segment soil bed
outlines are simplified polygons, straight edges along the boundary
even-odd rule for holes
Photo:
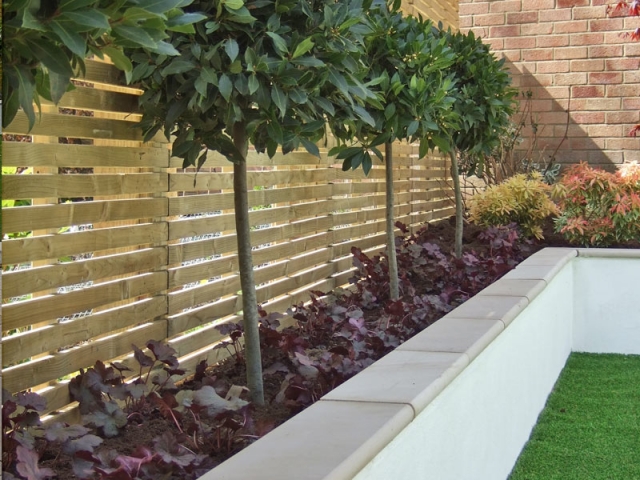
[[[299,325],[298,329],[278,329],[278,315],[264,315],[261,329],[266,406],[257,408],[250,404],[226,412],[176,407],[177,389],[158,390],[161,401],[148,402],[134,412],[127,411],[128,420],[115,437],[105,438],[86,465],[99,463],[107,475],[100,473],[100,478],[196,478],[234,454],[308,406],[325,394],[490,284],[528,256],[547,246],[571,247],[561,236],[553,232],[553,223],[548,221],[544,229],[545,240],[528,243],[513,241],[512,231],[498,232],[487,238],[485,229],[472,224],[465,226],[463,259],[454,259],[451,254],[455,232],[454,218],[430,224],[424,232],[398,243],[400,268],[403,299],[395,302],[385,299],[385,261],[356,254],[354,264],[359,265],[360,277],[356,293],[323,297],[317,291],[311,306],[297,306],[292,313]],[[238,393],[238,386],[245,385],[245,371],[239,344],[232,342],[225,346],[233,355],[219,366],[202,368],[192,379],[180,385],[180,389],[199,390],[205,387],[234,402],[247,398],[246,392]],[[81,478],[74,473],[71,456],[63,452],[60,447],[36,440],[36,450],[40,455],[40,467],[53,469],[59,478]],[[241,336],[241,328],[232,326],[225,333],[236,339]],[[110,457],[98,457],[96,452],[114,450]],[[192,455],[189,465],[184,466],[186,455]],[[640,248],[637,243],[618,247]],[[164,470],[153,470],[151,465],[161,465]],[[99,428],[91,432],[103,436],[103,430]]]

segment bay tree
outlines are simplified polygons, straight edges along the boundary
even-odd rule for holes
[[[357,1],[337,3],[331,0],[195,0],[191,8],[206,15],[208,19],[196,25],[196,34],[173,33],[170,40],[181,55],[172,59],[164,55],[139,53],[132,56],[135,65],[133,78],[145,92],[141,98],[143,114],[141,125],[148,139],[162,129],[168,139],[173,137],[172,154],[183,159],[183,167],[204,165],[209,151],[218,152],[233,164],[235,215],[247,367],[247,382],[252,400],[258,404],[264,403],[256,292],[253,274],[248,208],[246,162],[249,145],[271,157],[280,149],[285,154],[303,146],[312,154],[320,155],[316,144],[325,134],[326,117],[344,111],[367,118],[363,105],[376,99],[360,80],[364,67],[360,60],[363,37],[369,29],[362,21],[364,5]]]
[[[123,49],[141,49],[168,56],[178,55],[178,51],[166,40],[169,36],[168,32],[194,32],[193,23],[204,19],[202,15],[196,12],[185,13],[183,9],[194,0],[3,0],[4,24],[2,52],[3,60],[3,127],[8,126],[21,107],[27,117],[30,131],[37,120],[34,104],[40,109],[40,97],[58,104],[65,92],[73,88],[71,77],[82,77],[85,71],[85,60],[90,54],[99,58],[109,57],[118,69],[125,71],[130,80],[133,66]]]
[[[460,174],[481,176],[484,168],[484,159],[500,142],[500,137],[509,125],[509,119],[515,110],[516,89],[511,87],[511,77],[506,67],[504,58],[497,59],[488,46],[472,32],[465,34],[448,30],[437,33],[453,51],[455,60],[445,71],[447,76],[453,80],[455,87],[451,94],[454,99],[452,113],[444,117],[440,123],[439,147],[442,152],[448,153],[451,161],[451,172],[454,189],[456,213],[455,255],[459,258],[462,254],[462,245],[464,218],[463,202],[460,181]],[[466,172],[460,172],[458,159],[461,153],[470,161]]]
[[[393,141],[420,142],[419,154],[422,159],[430,149],[446,141],[440,138],[438,120],[447,116],[454,99],[448,95],[454,83],[442,72],[453,63],[453,52],[447,45],[446,40],[436,35],[431,21],[411,16],[404,16],[400,9],[400,1],[377,3],[368,13],[368,22],[372,30],[365,40],[365,61],[368,66],[366,81],[378,97],[382,105],[370,104],[367,111],[371,118],[368,122],[361,116],[346,118],[340,116],[330,119],[331,130],[340,144],[329,152],[343,161],[343,170],[362,168],[367,175],[373,164],[373,155],[385,163],[386,214],[385,218],[388,266],[390,283],[390,298],[396,301],[399,297],[399,287],[394,228]],[[384,156],[379,149],[384,144]]]

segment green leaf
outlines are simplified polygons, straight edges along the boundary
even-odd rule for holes
[[[86,43],[82,36],[77,33],[73,28],[73,24],[70,22],[64,22],[57,20],[50,21],[51,28],[64,44],[68,48],[77,55],[84,58],[86,51]]]
[[[164,14],[169,11],[180,6],[183,0],[139,0],[138,5],[141,8],[153,13],[160,14]]]
[[[207,91],[208,82],[202,78],[202,73],[196,80],[194,84],[195,90],[199,93],[204,97],[206,97],[208,92]]]
[[[88,27],[109,30],[111,27],[109,23],[109,19],[106,15],[99,11],[94,9],[89,9],[80,11],[67,12],[60,16],[61,19],[66,18],[80,25]]]
[[[95,5],[97,2],[97,0],[61,0],[58,9],[66,12],[80,9],[90,5]]]
[[[180,55],[180,53],[174,46],[167,42],[163,41],[158,41],[155,48],[149,49],[152,51],[161,55],[176,56]]]
[[[280,111],[282,118],[285,115],[287,107],[287,99],[283,92],[277,85],[273,85],[271,92],[271,98]]]
[[[302,57],[292,60],[292,63],[298,65],[310,67],[321,67],[325,65],[325,63],[315,57],[309,56],[305,56],[307,57]]]
[[[279,144],[284,144],[284,137],[282,128],[278,121],[270,121],[267,125],[267,132],[270,138]]]
[[[239,46],[236,40],[234,39],[228,39],[225,43],[225,51],[231,62],[234,62],[237,57],[239,53]]]
[[[27,43],[31,51],[35,56],[49,71],[70,77],[72,77],[74,73],[70,65],[69,59],[63,50],[46,39],[41,39],[38,41],[28,41]]]
[[[233,87],[233,85],[230,79],[226,74],[222,74],[219,79],[218,86],[220,93],[227,102],[230,100]]]
[[[189,60],[185,60],[181,58],[174,58],[172,62],[163,69],[161,73],[163,77],[169,76],[170,75],[184,73],[191,70],[195,68],[195,64]]]
[[[395,103],[389,103],[385,109],[384,114],[386,119],[389,120],[396,112],[396,107]]]
[[[231,63],[229,67],[229,71],[234,74],[237,74],[242,72],[242,64],[240,60],[239,59]]]
[[[334,116],[336,112],[335,113],[335,108],[333,104],[328,100],[327,99],[322,97],[319,97],[315,99],[316,104],[317,104],[326,112],[332,116]]]
[[[296,48],[292,56],[292,60],[303,55],[309,51],[313,48],[314,44],[313,40],[311,38],[307,38],[301,42]]]
[[[371,126],[371,127],[375,127],[375,121],[373,118],[365,108],[356,105],[353,108],[354,111],[358,116],[362,120],[367,124]]]
[[[172,30],[172,28],[178,26],[191,25],[199,22],[209,18],[205,15],[200,13],[186,13],[181,15],[176,16],[169,19],[166,24],[169,30]]]
[[[451,146],[448,140],[443,137],[436,135],[434,135],[431,140],[432,140],[434,144],[438,147],[441,152],[446,153],[450,151],[451,150]]]
[[[51,71],[49,73],[50,90],[51,100],[55,103],[53,104],[58,104],[70,84],[70,76],[56,74],[58,73]]]
[[[209,67],[203,67],[200,74],[200,78],[202,78],[208,83],[213,84],[217,84],[218,82],[218,78],[214,69]]]
[[[249,92],[252,95],[258,90],[259,86],[259,82],[256,76],[257,75],[250,75],[248,80],[248,84]]]
[[[419,121],[418,120],[414,120],[409,123],[409,124],[407,128],[407,136],[410,137],[414,135],[418,129],[419,125]]]
[[[244,1],[242,0],[222,0],[221,3],[232,9],[237,10],[243,7],[244,5]]]
[[[29,131],[32,129],[35,123],[35,114],[33,106],[34,86],[35,82],[33,77],[27,66],[20,65],[7,68],[7,73],[16,80],[18,93],[19,104],[22,108],[27,116],[29,125]]]
[[[143,47],[151,48],[155,48],[156,42],[147,32],[142,29],[138,27],[129,26],[123,25],[115,25],[113,28],[113,32],[117,35],[136,44]]]
[[[364,152],[364,157],[362,161],[362,167],[366,177],[369,173],[372,167],[372,159],[369,153],[370,152]]]
[[[274,46],[277,51],[283,55],[286,55],[288,52],[286,41],[279,35],[273,32],[266,32],[267,35],[272,39]]]
[[[318,146],[314,143],[307,139],[303,137],[300,137],[300,140],[303,145],[308,152],[313,155],[319,158],[321,157],[320,154]]]
[[[128,57],[119,49],[114,47],[109,46],[102,49],[104,53],[110,57],[116,67],[117,68],[123,71],[132,71],[133,67]]]

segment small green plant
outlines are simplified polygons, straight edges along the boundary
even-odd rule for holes
[[[559,203],[561,213],[555,221],[555,231],[562,233],[569,242],[584,246],[607,246],[613,243],[622,243],[640,239],[640,166],[631,164],[623,170],[613,173],[590,167],[585,163],[581,163],[568,169],[553,190],[553,196]]]
[[[558,208],[550,198],[551,188],[545,184],[540,173],[534,171],[531,175],[519,174],[512,177],[500,184],[491,186],[484,192],[476,195],[470,200],[470,216],[472,221],[480,225],[489,226],[507,225],[513,221],[517,224],[525,237],[543,238],[542,229],[542,223],[547,217],[558,213]]]

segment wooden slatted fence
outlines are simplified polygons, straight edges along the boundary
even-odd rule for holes
[[[22,201],[23,205],[3,209],[2,356],[4,387],[13,392],[32,388],[48,398],[47,412],[62,412],[71,405],[66,382],[77,371],[99,360],[131,361],[131,344],[142,345],[149,339],[167,340],[178,352],[184,366],[191,369],[200,359],[217,360],[211,346],[222,338],[212,326],[222,321],[234,319],[241,308],[232,194],[232,167],[223,157],[212,155],[202,172],[182,171],[180,159],[171,158],[165,139],[159,136],[144,145],[137,129],[136,98],[141,92],[121,86],[119,73],[108,64],[90,60],[83,84],[63,97],[60,107],[44,104],[42,119],[27,136],[25,115],[19,115],[5,131],[4,166],[15,170],[2,178],[3,199]],[[344,172],[328,158],[325,145],[320,159],[302,151],[268,158],[252,152],[248,158],[252,236],[258,299],[266,310],[283,311],[295,303],[306,300],[308,289],[328,290],[346,283],[351,275],[351,246],[379,252],[384,243],[384,169],[379,163],[366,179],[361,172]],[[446,184],[447,168],[444,158],[417,159],[417,147],[397,144],[395,178],[396,219],[413,226],[454,214]]]

